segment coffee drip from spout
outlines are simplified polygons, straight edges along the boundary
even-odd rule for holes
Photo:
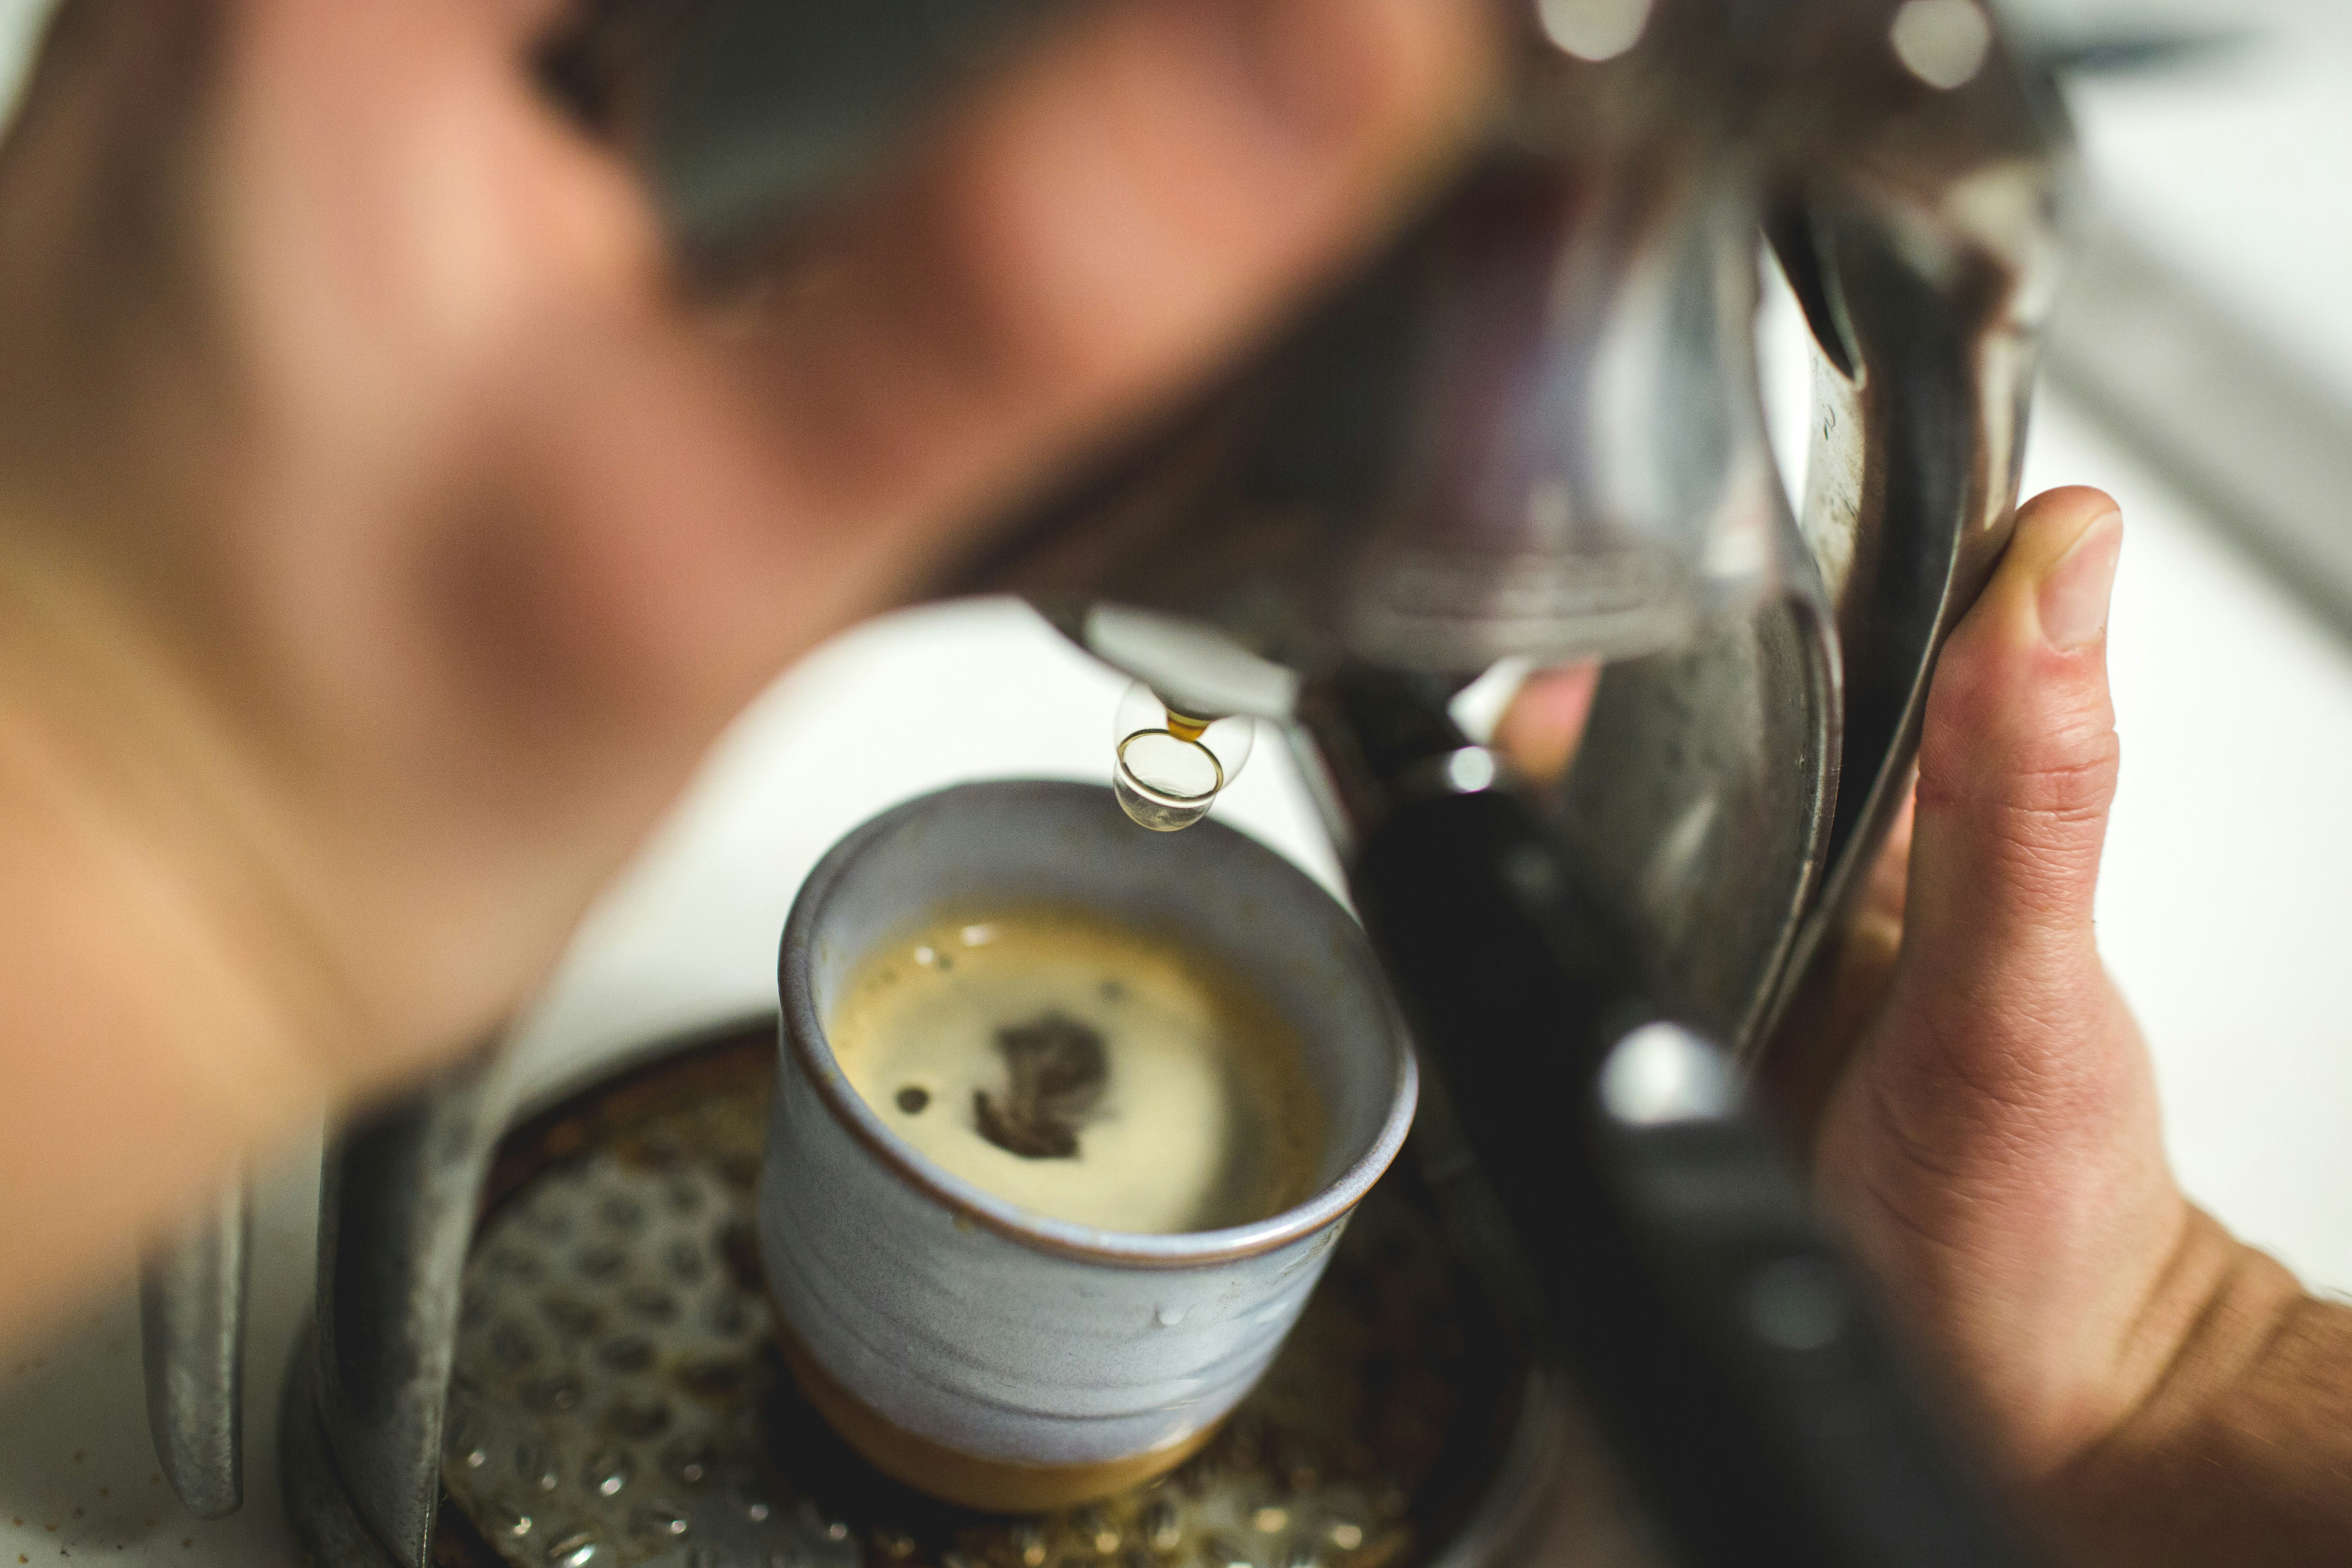
[[[1174,832],[1201,821],[1246,763],[1255,742],[1255,722],[1249,715],[1197,711],[1208,705],[1166,700],[1147,682],[1139,679],[1129,688],[1117,708],[1112,727],[1114,749],[1113,790],[1129,818],[1153,832]]]

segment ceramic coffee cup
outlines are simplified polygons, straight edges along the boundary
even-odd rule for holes
[[[786,1358],[803,1391],[846,1439],[881,1469],[936,1495],[979,1508],[1033,1510],[1107,1494],[1170,1468],[1197,1448],[1264,1372],[1303,1307],[1350,1211],[1398,1152],[1412,1120],[1418,1081],[1408,1041],[1367,942],[1349,913],[1297,868],[1244,835],[1211,821],[1177,836],[1145,832],[1126,819],[1108,788],[1023,780],[959,786],[901,805],[851,833],[811,872],[790,913],[781,955],[782,1057],[759,1201],[760,1240]],[[1225,1229],[1160,1236],[1104,1231],[1026,1211],[931,1163],[891,1131],[848,1083],[826,1037],[827,1022],[862,958],[942,910],[1045,905],[1095,911],[1200,951],[1253,984],[1297,1033],[1326,1128],[1311,1196],[1266,1220]]]

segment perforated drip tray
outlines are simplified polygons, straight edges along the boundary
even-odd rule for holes
[[[752,1236],[753,1202],[775,1047],[772,1028],[745,1029],[601,1084],[511,1133],[501,1147],[466,1275],[434,1558],[444,1568],[1405,1568],[1517,1555],[1530,1490],[1557,1486],[1555,1425],[1496,1314],[1449,1253],[1431,1195],[1403,1161],[1364,1201],[1297,1329],[1268,1376],[1203,1452],[1163,1479],[1077,1510],[1015,1519],[949,1507],[887,1479],[856,1458],[798,1395],[775,1352]]]

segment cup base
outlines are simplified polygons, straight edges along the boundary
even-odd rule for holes
[[[976,1457],[911,1432],[869,1410],[828,1374],[774,1310],[775,1336],[781,1357],[806,1401],[849,1447],[877,1469],[918,1490],[955,1504],[1000,1514],[1042,1512],[1100,1499],[1141,1484],[1178,1467],[1200,1450],[1223,1424],[1219,1420],[1160,1448],[1114,1460],[1075,1465],[1033,1466]]]

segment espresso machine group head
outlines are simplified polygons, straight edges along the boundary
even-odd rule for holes
[[[2020,1561],[1743,1089],[1797,983],[1829,945],[1900,801],[1936,653],[2008,540],[2036,344],[2063,261],[2072,163],[2056,100],[1975,0],[1459,0],[1496,9],[1509,54],[1483,129],[1376,250],[1160,426],[992,530],[937,592],[1017,592],[1080,645],[1197,713],[1250,715],[1280,727],[1318,793],[1357,904],[1430,1068],[1438,1122],[1513,1279],[1520,1329],[1574,1387],[1671,1559],[1695,1563],[1975,1564]],[[886,157],[940,96],[1084,0],[596,0],[547,59],[550,81],[645,170],[690,272],[717,287],[789,259],[804,225]],[[348,1132],[330,1157],[316,1322],[287,1395],[289,1482],[311,1549],[332,1562],[426,1563],[438,1504],[459,1277],[506,1100],[488,1062]],[[235,1435],[219,1429],[221,1253],[197,1237],[149,1294],[157,1430],[197,1495],[226,1496]],[[1502,659],[1607,662],[1572,769],[1536,789],[1453,724],[1449,700]],[[1794,516],[1766,440],[1753,348],[1759,257],[1769,249],[1803,309],[1812,349],[1811,453]]]

